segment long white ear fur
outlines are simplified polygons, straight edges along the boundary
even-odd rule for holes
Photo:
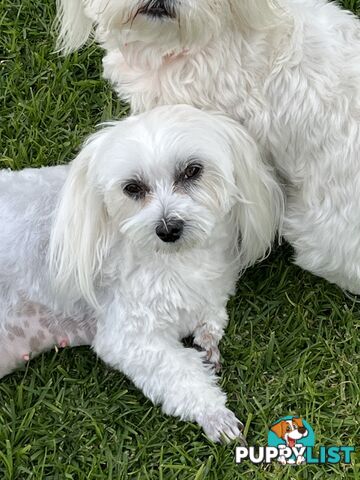
[[[272,168],[265,160],[263,155],[255,141],[241,126],[232,121],[229,131],[234,160],[234,172],[237,201],[232,211],[234,224],[238,227],[238,234],[241,239],[240,252],[241,264],[243,268],[252,265],[258,260],[262,259],[269,253],[277,233],[280,235],[284,211],[284,194]]]
[[[94,289],[94,282],[101,271],[102,261],[107,251],[109,239],[108,228],[108,218],[102,194],[97,191],[89,175],[89,170],[95,155],[97,139],[101,137],[103,131],[92,136],[85,146],[71,164],[68,177],[61,192],[52,227],[49,250],[50,270],[55,291],[61,297],[84,297],[93,307],[98,308],[98,304]]]
[[[92,28],[93,24],[92,20],[87,17],[85,13],[85,0],[57,0],[57,16],[55,22],[58,31],[57,50],[67,54],[78,49],[86,43],[92,32]]]

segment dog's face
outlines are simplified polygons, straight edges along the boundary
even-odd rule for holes
[[[88,173],[92,188],[100,194],[114,231],[143,251],[153,251],[170,252],[200,246],[212,239],[214,227],[223,220],[235,203],[236,199],[233,158],[229,146],[225,141],[217,119],[197,110],[186,107],[159,108],[148,114],[119,122],[101,132],[86,148],[91,149]]]
[[[204,0],[123,0],[120,2],[117,0],[94,0],[85,2],[88,15],[101,23],[105,27],[105,19],[109,22],[110,26],[115,26],[126,29],[133,28],[137,22],[147,23],[152,30],[159,29],[163,29],[170,25],[185,29],[189,21],[199,24],[203,23],[207,20],[212,19],[212,23],[221,23],[226,19],[228,20],[235,11],[235,6],[240,3],[246,4],[247,0]]]
[[[52,232],[50,258],[64,287],[72,278],[86,297],[91,297],[91,284],[111,246],[125,242],[137,251],[146,255],[180,253],[197,247],[206,248],[212,244],[226,245],[239,253],[243,268],[262,256],[270,246],[282,211],[282,194],[269,169],[264,164],[256,144],[240,125],[221,114],[204,112],[189,106],[179,105],[159,107],[146,113],[113,123],[91,137],[73,163],[62,193]],[[238,252],[239,238],[242,246]]]
[[[160,56],[177,54],[186,51],[196,50],[202,47],[212,38],[216,37],[229,26],[238,9],[238,3],[246,4],[249,0],[126,0],[95,0],[88,2],[87,11],[88,16],[98,23],[101,32],[110,32],[112,39],[117,38],[118,44],[129,60],[133,54],[139,55],[145,48],[148,55]],[[107,33],[104,38],[108,38]]]
[[[308,435],[308,431],[304,425],[302,419],[294,416],[291,420],[283,420],[274,425],[271,429],[278,437],[283,439],[289,447],[294,447],[298,440],[302,439]]]
[[[120,49],[129,65],[155,69],[160,67],[163,63],[181,56],[195,54],[212,42],[212,50],[221,43],[221,38],[234,42],[233,35],[241,34],[249,28],[262,29],[276,24],[283,15],[283,8],[279,6],[278,0],[75,0],[58,0],[59,47],[67,52],[76,49],[88,40],[92,30],[96,29],[96,38],[109,50]],[[223,48],[228,48],[227,43]]]

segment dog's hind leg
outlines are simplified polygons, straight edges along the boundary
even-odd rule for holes
[[[287,212],[285,216],[283,231],[285,239],[292,245],[295,251],[295,261],[296,265],[337,285],[341,288],[360,296],[360,221],[358,195],[360,187],[360,174],[353,175],[353,185],[350,180],[351,172],[346,177],[344,172],[339,178],[347,178],[345,185],[329,182],[330,187],[325,190],[321,183],[318,189],[324,196],[323,202],[317,201],[311,197],[312,202],[305,203],[301,200],[304,195],[301,190],[299,195],[294,195],[289,199]]]

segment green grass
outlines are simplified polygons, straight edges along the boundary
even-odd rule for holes
[[[0,381],[0,478],[5,480],[46,479],[220,479],[360,479],[360,458],[358,453],[352,466],[284,468],[276,465],[271,467],[233,464],[234,446],[219,446],[209,443],[197,426],[164,416],[121,374],[108,368],[86,348],[47,353],[33,362],[26,368]],[[229,305],[231,321],[222,345],[224,361],[221,383],[229,398],[229,406],[246,422],[249,445],[266,445],[268,425],[283,415],[300,414],[312,424],[317,434],[317,443],[327,445],[360,445],[360,305],[344,296],[337,288],[291,265],[291,250],[284,245],[266,261],[246,273]],[[101,53],[93,46],[64,59],[52,52],[54,42],[51,31],[55,1],[3,0],[0,4],[0,89],[1,107],[0,140],[2,153],[0,167],[17,169],[29,166],[51,165],[68,161],[97,122],[126,114],[127,108],[119,103],[107,85],[100,79]],[[360,12],[360,0],[346,1],[346,6]]]

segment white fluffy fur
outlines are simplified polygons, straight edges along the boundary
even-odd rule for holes
[[[56,167],[18,172],[0,171],[0,377],[8,373],[20,363],[54,344],[65,345],[91,344],[98,355],[110,365],[123,371],[151,400],[162,404],[164,411],[199,423],[212,440],[219,440],[222,435],[232,438],[241,436],[238,419],[225,406],[226,397],[217,385],[213,371],[203,363],[204,353],[182,346],[181,339],[192,334],[210,362],[219,364],[218,344],[227,323],[226,302],[234,289],[239,270],[266,253],[278,225],[273,218],[280,218],[282,195],[252,138],[235,122],[221,115],[202,112],[188,106],[158,107],[153,111],[110,124],[90,138],[70,167]],[[185,227],[181,237],[176,243],[163,243],[156,234],[156,228],[165,218],[182,219]],[[139,180],[148,187],[146,197],[137,199],[131,198],[123,191],[127,183]],[[188,164],[195,161],[204,169],[198,180],[181,180]]]
[[[360,293],[360,220],[358,196],[360,189],[360,22],[353,15],[324,0],[193,0],[167,0],[177,14],[175,19],[155,19],[145,15],[135,15],[137,9],[147,3],[143,0],[60,0],[62,11],[60,15],[62,45],[65,51],[77,48],[86,38],[92,25],[97,40],[105,47],[104,72],[122,98],[129,100],[134,112],[144,111],[160,104],[188,103],[203,108],[218,109],[245,124],[256,140],[266,149],[269,162],[273,163],[286,182],[288,195],[288,203],[283,233],[295,248],[297,264],[355,293]],[[83,8],[82,15],[73,15],[70,9],[76,6]]]

